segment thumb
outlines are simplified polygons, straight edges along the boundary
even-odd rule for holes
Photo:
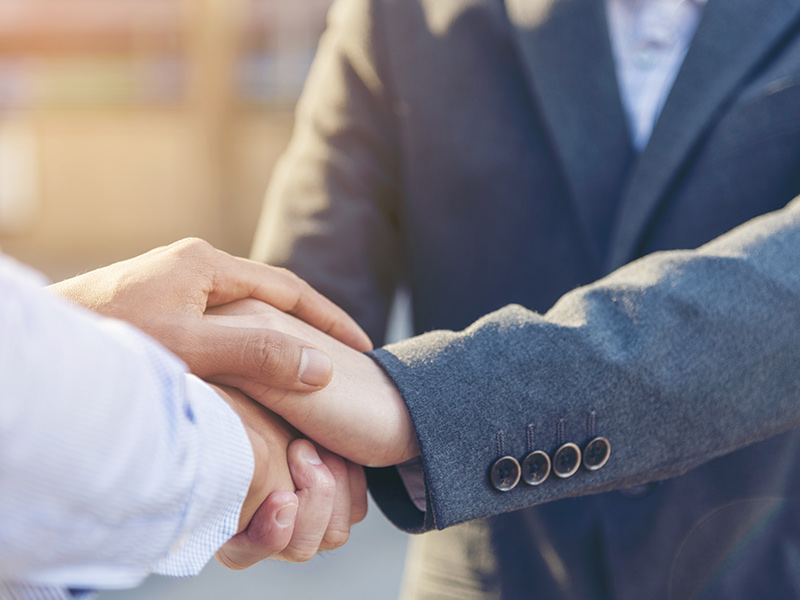
[[[230,327],[206,322],[196,343],[190,366],[195,374],[203,378],[224,382],[241,379],[276,389],[304,392],[314,391],[324,387],[330,382],[333,374],[333,365],[329,356],[306,341],[273,329]]]
[[[230,569],[239,570],[247,568],[260,561],[275,555],[285,550],[292,540],[299,501],[295,495],[287,491],[276,491],[269,495],[256,512],[245,530],[232,537],[215,555],[219,562]]]

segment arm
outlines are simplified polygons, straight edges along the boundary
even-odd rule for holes
[[[252,255],[258,261],[284,266],[297,273],[346,310],[378,344],[383,340],[389,308],[401,267],[399,194],[401,182],[395,108],[385,61],[386,34],[379,3],[363,0],[348,0],[335,2],[298,108],[295,129],[290,146],[273,173]]]
[[[328,388],[307,396],[291,393],[269,406],[309,436],[324,440],[330,449],[361,463],[380,467],[405,460],[416,453],[416,440],[407,433],[413,422],[425,470],[428,511],[414,509],[396,478],[373,473],[373,493],[396,523],[411,531],[442,527],[565,497],[606,491],[675,476],[712,459],[793,428],[800,422],[797,364],[800,359],[800,199],[782,210],[753,220],[697,250],[657,253],[628,265],[604,279],[566,295],[544,316],[513,306],[488,315],[463,332],[434,332],[375,351],[373,355],[391,379],[334,342],[312,338],[335,357],[337,372]],[[528,425],[536,446],[551,453],[557,446],[557,423],[563,422],[564,440],[583,446],[588,439],[587,421],[593,412],[597,433],[611,440],[612,456],[606,467],[594,472],[582,470],[568,480],[552,477],[538,487],[521,486],[502,494],[489,485],[489,467],[498,456],[497,435],[503,433],[505,454],[525,456]],[[306,327],[295,322],[290,330],[300,335]],[[400,391],[409,414],[397,408]],[[278,328],[282,316],[274,314],[269,322]]]
[[[331,517],[331,475],[325,466],[302,459],[302,441],[289,448],[292,473],[286,463],[287,445],[295,434],[261,408],[248,412],[242,400],[220,390],[233,410],[211,388],[186,373],[182,364],[145,336],[116,321],[102,319],[50,298],[37,287],[38,279],[7,259],[0,258],[0,370],[4,387],[0,415],[0,580],[21,580],[42,585],[84,588],[134,585],[152,570],[174,575],[194,575],[226,540],[252,522],[261,523],[263,546],[269,536],[275,553],[287,548],[286,557],[293,558],[293,525],[305,535],[301,522],[319,489],[329,516],[319,531],[319,542]],[[281,510],[294,507],[298,519],[278,518]],[[309,553],[307,547],[300,549],[300,560]],[[299,481],[297,497],[292,475]]]
[[[20,267],[0,258],[2,336],[0,340],[0,366],[4,388],[0,441],[2,468],[0,578],[19,577],[41,583],[94,587],[105,584],[134,585],[185,536],[219,518],[220,524],[211,536],[219,546],[235,532],[253,471],[253,454],[241,422],[210,388],[186,373],[182,364],[143,335],[119,322],[101,319],[50,298],[34,285],[20,283]],[[197,566],[178,557],[175,574],[192,572]],[[197,556],[202,565],[214,552]],[[103,548],[103,559],[98,565],[98,549]]]
[[[184,360],[195,374],[221,384],[244,387],[251,381],[263,384],[274,395],[284,389],[312,391],[326,385],[330,378],[332,366],[329,357],[308,342],[264,327],[221,328],[206,320],[204,314],[205,309],[243,298],[256,298],[292,314],[347,344],[363,350],[372,348],[367,336],[346,313],[290,272],[228,255],[197,239],[186,239],[128,260],[114,264],[50,286],[51,292],[105,315],[126,320],[148,333]],[[310,544],[324,532],[319,550],[340,547],[349,535],[351,508],[353,523],[360,521],[366,512],[364,471],[329,453],[323,453],[325,466],[333,472],[336,485],[334,512],[326,530],[316,531],[319,523],[301,517],[297,537],[304,539],[301,551],[292,543],[284,553],[278,554],[285,545],[283,538],[266,535],[259,523],[248,528],[248,535],[241,535],[227,545],[219,557],[228,567],[243,568],[269,557],[284,557],[290,560],[308,560],[313,553]],[[314,498],[324,495],[320,484],[312,487]],[[301,508],[301,516],[314,510]],[[260,531],[262,535],[251,535],[252,531]],[[306,502],[312,507],[319,502]]]

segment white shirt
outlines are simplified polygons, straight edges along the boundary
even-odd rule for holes
[[[633,145],[638,151],[646,146],[655,123],[662,109],[682,64],[699,23],[707,0],[605,0],[613,53],[622,102],[626,112]]]
[[[209,386],[187,373],[184,365],[151,339],[126,324],[98,316],[50,296],[41,289],[42,278],[0,254],[0,599],[66,597],[65,589],[134,587],[152,572],[182,577],[198,573],[218,548],[236,532],[240,512],[253,472],[253,454],[241,420]]]
[[[679,71],[700,21],[707,0],[605,0],[612,48],[622,103],[626,113],[632,142],[636,150],[643,151],[649,140],[653,129]],[[421,459],[417,458],[397,466],[398,472],[411,499],[419,511],[426,511],[426,494]]]

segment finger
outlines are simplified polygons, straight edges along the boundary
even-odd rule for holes
[[[289,545],[294,531],[299,500],[293,493],[286,491],[276,491],[269,495],[255,513],[246,528],[228,541],[215,555],[219,562],[230,569],[241,570],[281,552]]]
[[[230,327],[206,321],[198,330],[197,339],[193,344],[196,353],[187,361],[195,374],[201,377],[224,383],[231,380],[220,381],[219,376],[239,376],[248,380],[260,383],[271,388],[304,392],[316,391],[329,383],[333,374],[333,364],[327,354],[301,339],[272,329]]]
[[[350,484],[351,508],[351,524],[356,524],[364,520],[368,512],[367,485],[364,469],[359,465],[346,460],[348,469]]]
[[[332,514],[320,546],[320,550],[331,550],[343,546],[350,537],[351,511],[351,495],[349,470],[344,459],[322,448],[318,448],[320,456],[330,471],[336,483],[336,488]]]
[[[292,538],[286,549],[281,553],[281,557],[292,562],[304,562],[311,559],[318,551],[331,519],[336,495],[336,483],[329,469],[322,461],[313,444],[307,440],[295,440],[288,448],[289,467],[297,490],[296,494],[299,500],[299,506]]]
[[[249,297],[259,299],[295,316],[357,350],[364,351],[372,349],[372,343],[366,334],[346,312],[315,290],[307,283],[288,270],[272,267],[248,260],[227,255],[224,268],[216,268],[213,289],[209,296],[208,306],[216,306]]]

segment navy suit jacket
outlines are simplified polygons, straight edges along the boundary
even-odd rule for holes
[[[633,152],[618,91],[603,4],[598,0],[341,0],[335,8],[299,108],[295,136],[271,183],[254,257],[291,268],[349,311],[380,344],[392,294],[399,280],[412,288],[415,330],[420,336],[373,353],[401,390],[418,432],[427,487],[427,511],[416,510],[392,468],[370,473],[372,493],[391,520],[409,532],[443,528],[486,516],[488,520],[443,531],[444,543],[426,550],[430,565],[412,583],[419,597],[577,598],[583,599],[800,598],[800,291],[800,202],[784,208],[800,191],[800,0],[711,0],[646,149]],[[501,452],[521,459],[533,448],[551,453],[564,441],[583,446],[597,434],[611,441],[611,460],[601,469],[500,493],[492,487],[488,473]]]

